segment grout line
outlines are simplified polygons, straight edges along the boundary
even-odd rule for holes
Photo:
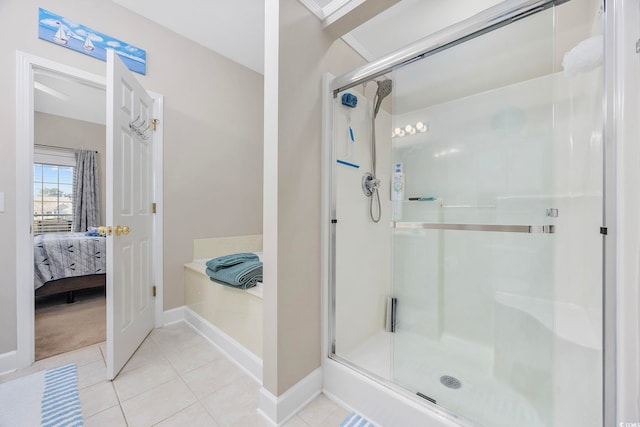
[[[126,415],[122,406],[122,402],[113,382],[114,381],[109,381],[111,384],[114,391],[114,393],[118,402],[118,406],[122,415],[126,425],[129,426],[129,423],[127,419]],[[106,368],[105,371],[106,373]]]

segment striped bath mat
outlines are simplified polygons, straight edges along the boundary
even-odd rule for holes
[[[79,427],[83,426],[82,414],[77,385],[77,369],[75,364],[70,364],[42,371],[1,384],[0,389],[0,426],[42,427]]]
[[[367,420],[354,412],[351,412],[339,425],[339,427],[375,427],[375,425],[371,423]]]

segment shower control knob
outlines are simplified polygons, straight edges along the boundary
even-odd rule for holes
[[[362,189],[364,194],[368,197],[372,196],[373,192],[380,186],[380,180],[374,177],[372,173],[368,172],[363,175],[362,180]]]

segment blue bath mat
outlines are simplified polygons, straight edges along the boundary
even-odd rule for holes
[[[375,425],[371,423],[367,420],[361,416],[354,412],[351,412],[339,425],[339,427],[375,427]]]
[[[83,426],[82,414],[77,385],[77,369],[75,364],[69,364],[63,366],[39,372],[0,384],[0,426],[44,426],[79,427]]]

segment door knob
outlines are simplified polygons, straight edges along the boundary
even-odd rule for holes
[[[98,233],[103,236],[111,236],[112,232],[112,227],[110,226],[99,226],[98,229]]]
[[[130,231],[130,228],[127,226],[123,226],[117,225],[115,228],[115,232],[116,236],[120,236],[122,234],[128,235]]]

